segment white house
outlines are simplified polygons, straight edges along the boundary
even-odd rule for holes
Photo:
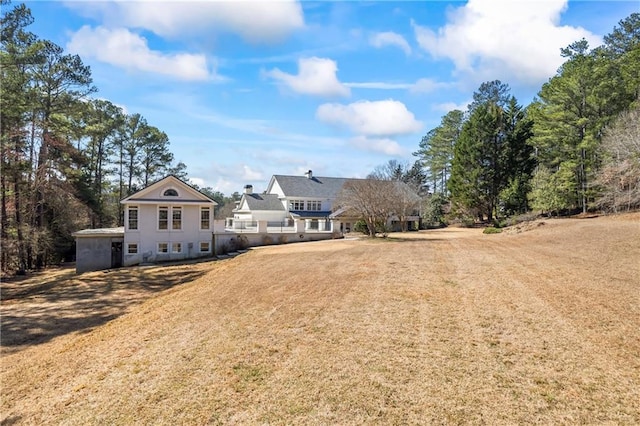
[[[238,206],[234,211],[233,220],[227,220],[227,228],[239,228],[260,221],[268,221],[271,226],[289,226],[296,220],[305,220],[305,230],[327,231],[340,230],[341,220],[332,216],[333,203],[348,178],[324,177],[315,177],[310,169],[304,176],[273,175],[264,194],[254,194],[251,185],[247,185]],[[351,228],[352,218],[341,227]]]
[[[214,200],[174,176],[168,176],[120,201],[124,208],[124,227],[105,229],[90,229],[79,231],[73,234],[76,239],[76,272],[82,272],[152,262],[157,262],[213,256],[234,248],[298,241],[313,241],[337,237],[341,232],[349,232],[359,218],[345,210],[333,211],[336,198],[349,178],[316,177],[309,171],[303,176],[273,175],[264,194],[254,193],[251,185],[247,185],[232,218],[228,218],[224,230],[214,229],[214,208],[217,204]],[[397,218],[389,218],[390,223],[398,222]],[[418,221],[417,217],[403,220]]]
[[[176,260],[208,256],[212,256],[213,242],[214,207],[218,204],[207,196],[174,176],[170,175],[120,201],[124,208],[123,266],[127,266],[145,262]]]
[[[271,227],[278,226],[291,226],[295,220],[305,220],[305,231],[349,231],[359,218],[345,211],[334,211],[334,203],[345,183],[355,179],[349,178],[327,177],[315,177],[310,169],[304,176],[273,175],[264,194],[255,194],[251,185],[247,185],[231,220],[227,220],[226,225],[228,229],[241,229],[245,227],[254,227],[257,222],[267,221]],[[419,216],[413,216],[407,219],[417,224]],[[389,218],[391,224],[397,222],[397,218]]]

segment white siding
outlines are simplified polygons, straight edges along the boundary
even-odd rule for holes
[[[280,199],[286,195],[284,193],[277,181],[274,178],[273,184],[268,193],[273,194],[277,194]]]
[[[138,231],[126,230],[124,240],[124,265],[131,265],[146,261],[176,260],[200,256],[199,247],[199,242],[212,240],[212,230],[200,230],[200,205],[182,204],[182,230],[158,230],[158,205],[150,204],[144,204],[140,206]],[[138,243],[138,254],[134,255],[127,254],[126,246],[131,243]],[[157,253],[159,243],[169,243],[169,253]],[[172,243],[182,243],[182,253],[171,253]],[[213,216],[210,221],[213,223]]]

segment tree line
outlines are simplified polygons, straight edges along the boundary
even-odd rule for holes
[[[0,108],[0,227],[2,248],[0,257],[3,272],[22,272],[58,263],[73,254],[74,242],[71,234],[79,229],[122,226],[123,214],[119,200],[171,173],[185,180],[187,166],[174,160],[167,134],[151,124],[140,114],[127,112],[112,102],[95,97],[97,89],[93,84],[90,68],[84,64],[79,56],[65,53],[63,48],[48,40],[41,39],[27,29],[34,21],[29,8],[22,4],[10,8],[8,0],[2,0],[0,52],[1,79]],[[202,189],[221,205],[232,205],[238,194],[227,197],[208,188]]]
[[[442,213],[442,206],[450,201],[452,214],[472,220],[490,221],[531,210],[559,214],[595,210],[620,211],[640,208],[640,133],[638,125],[640,102],[640,14],[635,13],[621,21],[604,39],[604,45],[590,49],[586,40],[578,40],[560,51],[565,61],[554,76],[542,86],[533,102],[524,108],[510,92],[509,85],[498,80],[483,83],[473,95],[473,101],[466,111],[454,110],[442,117],[440,125],[428,132],[422,139],[415,154],[424,169],[431,194],[425,210]]]

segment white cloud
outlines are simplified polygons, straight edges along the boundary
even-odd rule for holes
[[[394,32],[381,32],[375,34],[370,37],[369,41],[371,45],[377,48],[380,48],[388,46],[395,46],[403,50],[406,55],[411,55],[411,47],[403,36]]]
[[[400,156],[405,154],[405,150],[394,140],[387,138],[370,138],[362,135],[354,137],[350,140],[350,144],[357,149],[367,151],[389,155]]]
[[[377,90],[408,90],[413,93],[427,93],[435,91],[442,88],[446,88],[452,85],[449,83],[445,83],[426,78],[422,78],[413,83],[401,83],[379,82],[350,82],[344,83],[344,86],[351,88],[376,89]]]
[[[399,83],[377,82],[349,82],[344,84],[345,86],[351,88],[377,89],[380,90],[402,90],[411,89],[414,85],[411,83]]]
[[[200,175],[215,176],[215,179],[208,178],[189,178],[192,182],[196,183],[200,186],[210,186],[215,190],[220,191],[227,195],[229,195],[236,191],[240,191],[245,184],[254,184],[268,179],[261,171],[257,171],[247,164],[243,162],[227,163],[222,163],[214,162],[209,165],[208,170],[204,171],[198,171]]]
[[[449,87],[452,85],[449,83],[445,83],[436,81],[432,79],[426,78],[422,78],[417,81],[410,89],[411,92],[416,93],[429,93],[437,90],[443,88]]]
[[[242,172],[243,172],[241,176],[243,180],[250,181],[260,180],[264,179],[264,177],[262,173],[258,171],[252,170],[248,165],[244,164],[242,166]]]
[[[593,47],[602,43],[599,37],[580,27],[564,26],[559,24],[561,14],[567,9],[567,0],[522,1],[488,0],[469,0],[466,4],[455,9],[448,15],[448,23],[435,31],[412,22],[418,44],[435,58],[447,58],[453,61],[458,72],[470,75],[475,75],[477,79],[514,78],[529,84],[539,84],[554,74],[563,61],[559,49],[585,37]]]
[[[224,194],[229,196],[235,192],[241,190],[242,186],[238,186],[238,182],[223,178],[219,178],[211,184],[213,190],[222,192]],[[222,218],[217,218],[220,219]]]
[[[328,97],[337,96],[350,96],[350,89],[338,81],[336,74],[338,69],[336,62],[331,59],[312,57],[310,58],[302,58],[298,60],[298,74],[294,75],[286,73],[276,68],[270,71],[265,71],[264,75],[272,78],[288,87],[296,93]]]
[[[191,1],[159,0],[142,0],[136,1],[87,2],[67,2],[68,6],[79,10],[91,16],[103,19],[107,26],[119,26],[145,29],[163,37],[202,36],[223,32],[238,34],[248,41],[258,43],[269,43],[281,40],[293,31],[304,27],[304,18],[301,4],[294,0],[217,1],[213,0]]]
[[[199,188],[203,188],[206,187],[205,181],[203,178],[195,177],[189,177],[189,180],[192,185],[195,185],[199,187]]]
[[[457,104],[453,102],[447,102],[433,105],[432,109],[438,111],[442,111],[446,113],[455,110],[466,111],[468,107],[472,100],[471,100]]]
[[[409,111],[403,103],[395,100],[390,99],[381,101],[360,101],[346,105],[334,103],[328,103],[319,106],[316,112],[316,119],[331,125],[343,126],[348,128],[358,135],[377,136],[388,136],[406,134],[417,132],[422,129],[422,123],[416,120],[414,114]]]
[[[206,57],[200,54],[179,53],[169,54],[151,50],[148,45],[146,39],[124,28],[109,29],[102,27],[92,28],[86,25],[73,34],[67,45],[67,49],[84,57],[92,57],[98,60],[124,69],[155,73],[169,76],[182,80],[199,81],[223,79],[214,73],[210,72]]]

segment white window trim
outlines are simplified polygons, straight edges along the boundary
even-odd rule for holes
[[[159,242],[157,245],[157,253],[160,254],[168,254],[169,252],[170,246],[168,242]],[[160,249],[160,245],[162,244],[166,245],[166,251],[161,251]]]
[[[183,231],[184,227],[184,223],[185,211],[184,206],[180,205],[158,205],[156,210],[157,210],[156,230],[159,232],[179,232]],[[160,214],[161,208],[167,208],[167,229],[160,229]],[[173,228],[173,211],[179,209],[181,212],[180,222],[181,228]]]
[[[205,241],[200,241],[199,244],[199,252],[202,253],[210,253],[211,251],[211,242]],[[207,250],[202,251],[202,244],[207,244]]]
[[[182,206],[170,206],[170,218],[171,228],[169,228],[173,231],[182,231],[183,227],[184,210]],[[173,227],[174,221],[174,216],[173,218],[174,212],[176,210],[180,211],[180,228],[175,228]]]
[[[182,253],[182,243],[180,242],[172,242],[170,247],[171,251],[169,252],[177,254]],[[180,244],[179,245],[180,250],[178,251],[174,251],[174,247],[176,244]]]
[[[159,232],[165,232],[170,231],[171,210],[170,206],[162,205],[158,205],[157,208],[157,214],[156,227]],[[167,213],[167,219],[166,217],[167,224],[167,228],[165,229],[161,229],[160,226],[160,214],[161,210],[163,210],[166,209]]]
[[[322,201],[320,200],[307,200],[306,203],[307,211],[322,211]]]
[[[306,201],[301,199],[292,199],[288,201],[290,211],[305,211]],[[294,203],[298,205],[298,207],[302,207],[300,208],[294,208]]]
[[[126,229],[129,230],[138,231],[140,227],[140,209],[138,205],[128,205],[126,209]],[[129,216],[130,210],[132,210],[133,209],[137,211],[136,228],[130,228]]]
[[[162,191],[161,196],[170,199],[175,199],[180,196],[180,192],[176,187],[170,186],[169,187],[165,187]],[[165,195],[166,192],[170,190],[174,190],[175,191],[177,195]]]
[[[139,244],[137,243],[127,243],[127,248],[126,254],[131,255],[138,254],[139,250]],[[131,251],[131,247],[134,246],[135,246],[135,251]]]
[[[200,210],[200,215],[199,219],[200,225],[199,223],[200,229],[201,230],[209,230],[211,229],[212,221],[212,208],[208,206],[201,206],[199,212]],[[209,225],[207,228],[203,228],[202,225],[202,215],[203,211],[208,211],[209,213],[209,217],[208,222],[209,220]]]

